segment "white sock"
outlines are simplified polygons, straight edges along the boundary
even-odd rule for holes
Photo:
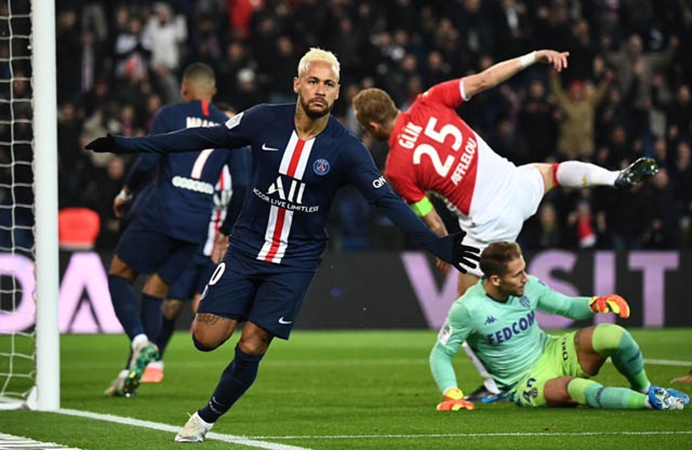
[[[144,343],[148,343],[148,339],[146,335],[144,334],[137,334],[133,339],[131,345],[132,349],[134,350],[140,345]]]
[[[158,369],[163,371],[164,369],[164,365],[163,361],[159,360],[158,361],[154,361],[149,363],[146,367],[150,367]]]
[[[611,171],[594,164],[575,161],[567,161],[559,164],[555,176],[560,186],[581,188],[600,185],[613,186],[620,172],[618,171]]]
[[[192,415],[196,416],[199,421],[204,425],[207,430],[211,429],[214,424],[215,423],[209,423],[204,420],[199,416],[198,412],[196,412]]]

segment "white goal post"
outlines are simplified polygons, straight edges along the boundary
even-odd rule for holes
[[[0,362],[0,409],[27,408],[48,411],[60,409],[60,372],[58,314],[59,282],[58,223],[57,112],[56,78],[55,2],[51,0],[7,0],[7,15],[0,18],[10,35],[1,38],[9,51],[9,56],[0,60],[9,68],[10,78],[2,81],[8,84],[9,98],[1,98],[0,103],[7,106],[9,117],[2,117],[2,125],[13,128],[16,123],[28,120],[15,118],[15,106],[21,102],[31,104],[30,118],[33,129],[31,169],[33,173],[33,205],[20,204],[15,197],[15,175],[19,165],[28,166],[27,162],[20,159],[15,160],[14,150],[16,144],[12,130],[10,142],[2,141],[3,145],[10,149],[10,161],[0,166],[10,174],[8,184],[0,184],[0,188],[7,188],[11,199],[5,209],[10,209],[11,225],[0,230],[8,236],[11,243],[10,248],[0,248],[5,261],[13,261],[18,256],[28,253],[33,256],[34,275],[27,269],[20,274],[18,269],[3,267],[2,275],[10,277],[12,289],[0,289],[1,301],[0,319],[12,316],[21,307],[27,309],[23,302],[35,301],[28,309],[36,310],[34,330],[17,330],[9,334],[0,334],[0,358],[8,360]],[[31,60],[31,100],[14,98],[14,82],[26,80],[19,76],[15,78],[14,63],[20,60]],[[33,245],[29,248],[15,248],[15,236],[20,231],[26,231],[24,225],[15,222],[15,210],[22,209],[33,211]],[[30,35],[13,31],[13,23],[30,20]],[[29,389],[12,390],[13,378],[34,383]],[[31,345],[19,344],[30,339]],[[34,285],[36,290],[26,293]],[[22,49],[15,54],[13,49]]]
[[[32,15],[32,47],[34,126],[35,233],[36,275],[36,395],[30,397],[28,406],[41,410],[56,410],[60,408],[60,366],[58,316],[59,282],[58,209],[57,121],[55,1],[32,1]]]

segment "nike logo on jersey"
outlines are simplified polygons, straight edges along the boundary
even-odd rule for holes
[[[265,142],[261,147],[263,151],[277,151],[279,150],[278,148],[268,147]]]
[[[279,325],[280,324],[291,324],[292,322],[293,321],[289,321],[285,320],[283,316],[278,320]]]

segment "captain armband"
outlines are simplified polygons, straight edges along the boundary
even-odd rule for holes
[[[432,211],[434,207],[433,205],[427,197],[422,197],[424,198],[417,202],[416,203],[410,204],[410,206],[414,213],[419,217],[424,217]]]

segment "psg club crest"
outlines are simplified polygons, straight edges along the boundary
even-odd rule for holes
[[[323,176],[327,174],[330,170],[330,166],[329,162],[325,159],[320,158],[315,161],[313,165],[313,171],[319,176]]]

